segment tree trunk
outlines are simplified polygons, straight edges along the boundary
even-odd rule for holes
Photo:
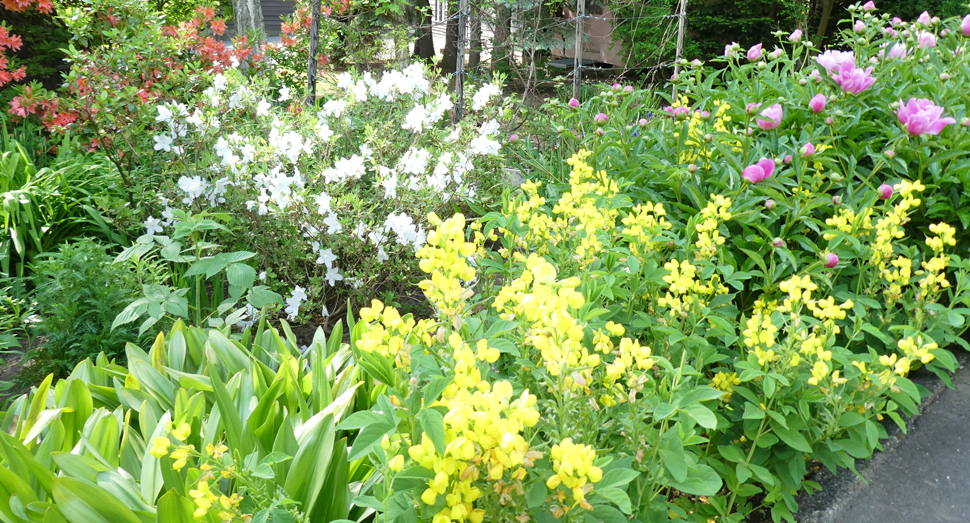
[[[495,17],[493,29],[493,42],[491,56],[491,61],[493,68],[500,64],[508,66],[509,58],[512,54],[510,46],[511,26],[511,9],[500,5],[495,5]]]
[[[452,0],[448,2],[446,33],[446,39],[441,62],[440,63],[441,69],[445,72],[451,73],[456,70],[457,58],[459,54],[457,47],[458,39],[458,23],[460,17],[456,16],[458,13],[458,3]]]
[[[470,29],[469,36],[470,46],[468,69],[476,73],[481,61],[482,41],[482,21],[480,11],[481,7],[479,2],[476,0],[471,3]]]
[[[264,22],[260,0],[232,0],[233,16],[237,35],[249,35],[255,40],[251,43],[258,44],[265,40]]]
[[[822,11],[817,33],[814,44],[816,48],[821,48],[822,42],[824,41],[834,5],[835,0],[821,0],[822,6]]]
[[[415,40],[413,56],[426,62],[430,63],[436,54],[435,52],[432,31],[430,27],[432,22],[430,0],[415,0],[414,7],[415,14],[414,25],[417,27],[415,32],[417,39]]]

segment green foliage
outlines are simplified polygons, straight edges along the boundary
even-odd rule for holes
[[[40,170],[35,167],[32,155],[17,142],[7,137],[4,126],[0,159],[0,194],[3,198],[0,220],[9,235],[0,236],[0,274],[24,276],[28,265],[41,253],[48,252],[61,243],[86,235],[96,236],[112,241],[121,241],[122,237],[108,224],[98,209],[98,202],[110,198],[115,189],[116,179],[115,171],[104,162],[87,156],[70,152],[70,138],[64,138],[57,157]]]
[[[244,512],[257,521],[334,521],[360,517],[363,511],[350,508],[350,483],[366,481],[372,470],[347,458],[347,439],[335,426],[370,392],[361,386],[353,357],[346,345],[341,346],[339,331],[328,341],[319,330],[306,354],[301,354],[286,326],[283,335],[262,325],[234,340],[227,337],[228,330],[201,330],[177,322],[168,336],[160,333],[148,353],[130,343],[126,349],[128,366],[120,366],[103,355],[81,362],[66,379],[54,381],[49,377],[30,393],[15,399],[2,417],[0,487],[12,495],[0,496],[0,512],[8,521],[128,522],[224,521],[216,515],[223,511],[241,519]]]
[[[45,338],[44,344],[28,356],[34,360],[20,379],[27,382],[51,373],[59,377],[65,376],[78,362],[103,352],[112,358],[123,356],[125,343],[136,340],[137,334],[133,328],[111,330],[112,321],[134,298],[138,283],[136,275],[126,267],[112,263],[113,257],[107,253],[104,246],[91,239],[83,239],[73,243],[63,244],[56,252],[48,253],[34,263],[32,281],[36,287],[34,297],[36,309],[42,320],[37,327],[37,333]]]

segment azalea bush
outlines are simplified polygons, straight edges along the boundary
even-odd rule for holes
[[[287,297],[284,312],[291,318],[310,319],[342,314],[349,298],[382,296],[389,301],[406,300],[414,293],[408,279],[418,270],[412,254],[425,243],[427,213],[466,208],[466,200],[483,203],[497,198],[500,175],[497,107],[486,107],[501,90],[489,84],[471,97],[472,113],[458,125],[445,128],[441,125],[454,105],[444,83],[428,77],[422,66],[416,64],[401,71],[386,71],[382,76],[341,74],[336,83],[342,94],[321,101],[317,108],[304,107],[287,86],[273,91],[233,70],[210,77],[208,86],[198,97],[157,106],[154,146],[158,179],[152,186],[159,199],[146,201],[145,246],[181,227],[180,211],[196,216],[204,212],[222,213],[226,221],[205,240],[228,251],[254,252],[249,283],[257,275]]]

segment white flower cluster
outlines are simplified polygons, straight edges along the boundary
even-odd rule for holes
[[[308,297],[303,287],[297,285],[294,289],[291,296],[285,300],[286,306],[284,310],[291,321],[296,319],[303,301],[305,301]]]
[[[472,101],[472,109],[475,111],[479,111],[485,107],[491,99],[493,97],[502,93],[501,87],[493,83],[489,83],[482,86],[474,95]]]

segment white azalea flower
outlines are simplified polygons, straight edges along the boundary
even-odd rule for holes
[[[163,231],[163,227],[161,225],[162,221],[150,216],[144,223],[146,230],[146,234],[152,235],[164,232]]]

